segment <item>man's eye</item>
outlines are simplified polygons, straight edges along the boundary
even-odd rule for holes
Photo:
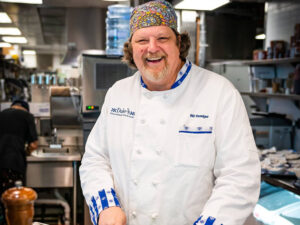
[[[163,40],[161,41],[165,40],[168,40],[168,37],[159,37],[158,40]]]
[[[141,39],[136,42],[140,43],[146,43],[148,41],[145,39]]]

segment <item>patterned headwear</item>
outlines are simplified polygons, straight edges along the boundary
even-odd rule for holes
[[[154,1],[151,1],[147,3],[138,6],[134,8],[131,14],[130,23],[130,32],[131,36],[137,29],[153,26],[167,26],[174,29],[175,30],[177,30],[177,17],[174,10],[172,6],[169,2],[162,0],[158,0]]]

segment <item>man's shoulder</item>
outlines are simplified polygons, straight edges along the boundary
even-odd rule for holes
[[[109,89],[111,89],[115,91],[120,91],[133,90],[131,89],[135,86],[138,79],[138,72],[137,72],[132,75],[128,77],[122,79],[115,82],[113,86]]]
[[[204,81],[206,85],[214,87],[214,89],[220,88],[226,86],[228,87],[226,88],[231,88],[235,89],[231,82],[228,79],[221,75],[209,70],[203,68],[196,65],[193,65],[192,70],[192,76],[193,82],[201,82],[202,84]]]
[[[192,73],[193,73],[201,77],[203,77],[207,79],[215,80],[219,80],[225,82],[226,82],[227,79],[222,76],[221,75],[209,70],[198,66],[193,64],[192,69]]]
[[[17,109],[11,108],[7,108],[0,112],[1,113],[0,115],[3,116],[20,117],[28,118],[32,118],[34,116],[31,113],[24,110]]]

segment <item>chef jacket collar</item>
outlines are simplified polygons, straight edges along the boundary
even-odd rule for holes
[[[173,89],[179,86],[185,79],[190,71],[190,70],[192,66],[191,62],[187,59],[186,59],[185,63],[180,70],[177,75],[176,81],[174,83],[171,87],[171,89]],[[140,76],[140,79],[141,85],[143,88],[147,88],[147,86],[144,82],[142,78],[142,76]]]

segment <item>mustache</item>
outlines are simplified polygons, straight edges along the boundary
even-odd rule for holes
[[[162,58],[168,56],[166,54],[162,53],[147,53],[144,57],[143,55],[143,59],[146,60],[148,58]]]

